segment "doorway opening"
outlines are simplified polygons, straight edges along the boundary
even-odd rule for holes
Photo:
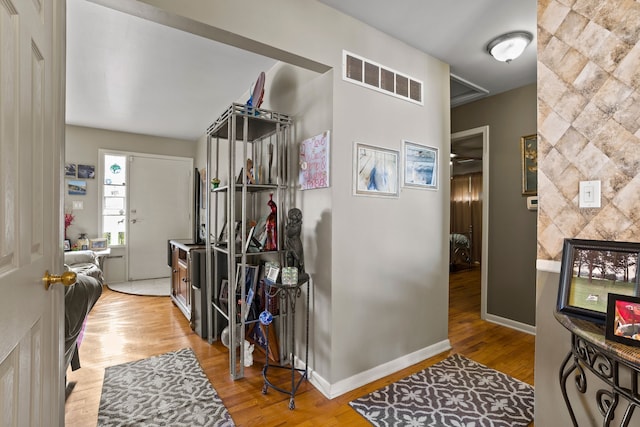
[[[99,178],[101,184],[101,214],[99,227],[101,235],[108,240],[112,253],[105,264],[105,277],[109,284],[169,277],[171,271],[167,264],[167,242],[171,239],[190,239],[193,228],[193,221],[191,209],[193,198],[193,158],[136,153],[98,149],[100,161]]]
[[[450,227],[450,275],[460,271],[470,271],[469,277],[477,277],[479,269],[480,287],[480,319],[486,319],[487,270],[488,260],[488,236],[489,180],[488,170],[489,160],[488,150],[489,142],[489,126],[483,126],[451,134],[450,177],[451,181],[450,210],[451,214]]]

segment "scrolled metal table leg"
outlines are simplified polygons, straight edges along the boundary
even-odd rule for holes
[[[573,356],[572,351],[569,351],[560,367],[559,376],[561,391],[571,419],[574,427],[579,427],[567,393],[566,384],[567,380],[571,373],[577,369],[581,372],[576,378],[576,385],[580,388],[578,381],[579,376],[583,378],[582,383],[586,392],[586,378],[584,378],[584,373]],[[567,369],[568,362],[573,359],[573,364]]]

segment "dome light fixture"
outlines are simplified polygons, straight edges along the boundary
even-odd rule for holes
[[[508,63],[520,56],[528,45],[532,41],[533,37],[531,33],[523,31],[517,31],[504,34],[491,40],[486,47],[487,52],[497,60],[499,61]]]

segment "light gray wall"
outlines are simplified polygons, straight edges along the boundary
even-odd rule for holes
[[[173,139],[84,127],[68,125],[66,127],[65,161],[71,163],[77,163],[95,165],[97,176],[99,158],[98,149],[106,149],[142,153],[166,155],[194,158],[196,145],[194,141],[190,141]],[[74,210],[75,220],[73,225],[69,227],[68,234],[72,241],[76,239],[80,233],[88,233],[89,237],[98,237],[98,232],[100,201],[99,183],[97,179],[87,179],[87,194],[83,196],[70,196],[65,192],[64,201],[66,209],[70,209],[74,200],[82,200],[84,204],[84,210]]]
[[[267,73],[268,88],[265,92],[264,108],[286,113],[293,117],[294,122],[290,153],[293,169],[291,180],[293,206],[300,208],[303,213],[303,229],[301,235],[303,241],[305,258],[305,270],[313,277],[313,290],[311,294],[310,335],[310,364],[318,372],[330,372],[329,358],[324,353],[330,342],[324,340],[331,332],[332,307],[331,302],[332,238],[332,211],[331,188],[299,191],[298,178],[299,169],[298,162],[300,142],[332,128],[333,82],[333,71],[321,74],[280,62]],[[297,330],[304,331],[304,317],[299,316]],[[303,340],[298,340],[298,354],[304,354]]]
[[[450,131],[449,102],[449,66],[315,1],[276,0],[268,2],[234,1],[193,1],[188,3],[159,0],[146,0],[151,4],[168,11],[278,49],[285,56],[292,54],[325,65],[334,70],[330,75],[333,96],[331,113],[331,189],[306,192],[298,196],[297,203],[304,207],[306,233],[312,230],[326,237],[314,242],[307,241],[313,237],[305,234],[308,261],[318,269],[313,277],[330,288],[314,288],[323,298],[315,301],[313,340],[317,346],[314,350],[316,372],[332,385],[392,361],[403,360],[408,363],[410,355],[447,342],[448,304],[448,274],[449,184],[440,171],[438,192],[403,188],[399,198],[357,197],[352,194],[353,145],[356,141],[400,151],[403,138],[439,148],[441,166],[448,163]],[[348,50],[423,81],[425,105],[420,106],[342,81],[342,49]],[[309,136],[317,130],[310,126]],[[299,142],[304,132],[296,135]],[[315,100],[307,99],[309,106]]]
[[[533,84],[451,109],[451,129],[453,133],[489,124],[489,171],[485,171],[489,176],[489,231],[487,305],[487,313],[528,325],[535,325],[536,255],[536,211],[529,211],[526,206],[526,197],[522,196],[522,173],[520,137],[536,133],[536,85]]]

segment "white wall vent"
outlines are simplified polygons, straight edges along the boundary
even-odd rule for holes
[[[423,82],[387,67],[381,65],[347,51],[343,51],[343,80],[356,84],[421,105],[423,105]]]

